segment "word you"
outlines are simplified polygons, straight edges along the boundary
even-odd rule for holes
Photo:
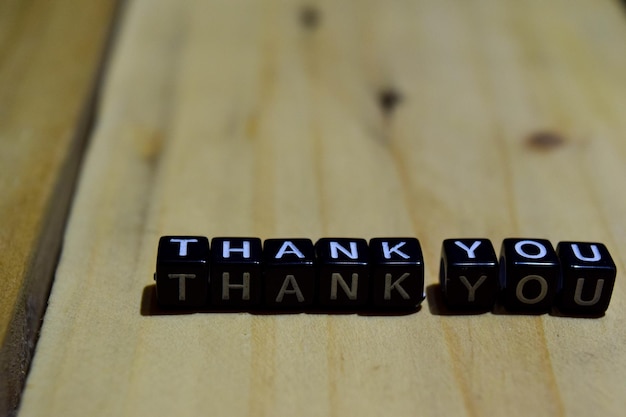
[[[161,307],[180,308],[206,308],[220,310],[285,309],[305,311],[309,309],[348,310],[381,309],[385,310],[414,309],[424,300],[424,259],[419,241],[414,238],[376,238],[368,241],[356,238],[323,238],[314,243],[309,239],[268,239],[263,242],[258,238],[225,237],[213,238],[210,243],[204,236],[163,236],[159,241],[155,276],[158,302]],[[602,243],[560,242],[555,250],[548,240],[540,239],[505,239],[502,244],[499,261],[490,240],[486,239],[446,239],[442,245],[440,272],[440,286],[444,300],[451,310],[490,310],[498,301],[508,310],[522,312],[544,312],[556,305],[561,311],[579,314],[602,314],[608,307],[616,277],[616,267],[606,247]]]

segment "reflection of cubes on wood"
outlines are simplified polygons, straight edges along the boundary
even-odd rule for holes
[[[313,304],[315,295],[316,276],[314,245],[310,239],[266,239],[264,243],[264,279],[265,291],[264,306],[271,308],[279,308],[298,309],[305,308]]]
[[[443,242],[442,247],[440,269],[440,284],[447,305],[452,309],[490,310],[495,304],[499,289],[499,274],[498,261],[492,243],[487,239],[448,239]]]
[[[164,307],[198,307],[206,305],[208,296],[209,256],[209,243],[207,237],[193,236],[163,236],[159,240],[155,278],[156,282],[158,303]]]
[[[420,304],[424,298],[424,265],[422,252],[419,241],[414,238],[374,238],[369,241],[370,257],[370,280],[372,302],[374,306],[381,308],[414,308]]]
[[[262,246],[260,238],[212,238],[211,245],[210,287],[212,307],[244,309],[257,306],[261,299],[262,272],[261,268],[262,256]]]
[[[605,312],[609,304],[616,276],[616,266],[605,245],[598,243],[570,242],[560,242],[557,247],[557,253],[561,261],[562,273],[559,292],[557,299],[557,306],[561,311],[582,314],[600,314]]]
[[[540,239],[505,239],[502,245],[500,267],[500,282],[502,290],[502,301],[505,308],[513,311],[528,312],[547,312],[552,306],[560,274],[560,263],[556,253],[548,240]]]
[[[330,308],[352,308],[364,306],[368,301],[368,278],[369,273],[368,260],[368,243],[363,239],[335,238],[322,238],[315,244],[318,266],[318,301],[320,306]]]

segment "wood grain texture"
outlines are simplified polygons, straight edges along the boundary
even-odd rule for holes
[[[63,229],[84,144],[89,115],[85,105],[91,97],[114,8],[114,1],[99,1],[80,4],[70,1],[25,1],[8,0],[0,2],[0,194],[0,342],[0,416],[16,408],[31,357],[61,244]]]
[[[626,173],[626,120],[620,115],[626,104],[625,19],[617,3],[608,0],[494,1],[423,0],[419,1],[179,1],[137,0],[130,3],[104,89],[98,127],[86,161],[42,333],[20,412],[21,416],[186,416],[209,415],[248,416],[393,415],[619,416],[626,407],[626,335],[621,318],[626,310],[623,248],[626,243],[624,180]],[[418,236],[425,250],[428,299],[418,313],[402,316],[295,314],[160,314],[154,307],[152,280],[158,237],[165,234],[251,235],[263,238],[295,236]],[[608,314],[599,319],[492,314],[446,315],[436,296],[440,244],[444,237],[487,236],[498,246],[503,237],[523,236],[606,242],[620,271]]]

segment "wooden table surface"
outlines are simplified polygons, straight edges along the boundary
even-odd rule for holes
[[[75,10],[76,2],[59,2],[58,22],[43,0],[28,6],[6,0],[0,6],[21,14],[26,30],[0,30],[0,148],[2,161],[1,272],[18,295],[0,309],[4,330],[16,325],[30,306],[31,281],[44,282],[51,274],[29,268],[45,237],[63,241],[62,252],[18,412],[18,416],[486,416],[626,416],[626,354],[624,252],[626,245],[626,56],[626,12],[618,0],[412,0],[376,1],[131,0],[115,15],[113,2],[90,2],[92,10]],[[167,315],[155,308],[153,279],[158,237],[168,234],[276,237],[347,237],[414,236],[420,239],[425,255],[427,298],[419,311],[408,315],[200,313]],[[607,315],[596,319],[494,312],[474,315],[448,314],[438,295],[439,254],[443,238],[487,237],[498,250],[503,237],[521,237],[604,242],[615,259],[619,274]],[[56,112],[72,93],[72,102],[94,110],[75,193],[70,186],[62,194],[73,202],[66,227],[42,233],[43,224],[63,225],[63,216],[48,221],[56,183],[71,183],[58,166],[78,139],[47,149],[85,121],[76,109],[58,129]],[[23,106],[8,92],[35,87],[20,68],[32,68],[32,80],[62,81],[63,68],[79,69],[84,80],[100,80],[96,100],[88,82],[27,96]],[[10,337],[3,330],[1,381],[20,381]],[[60,53],[29,60],[35,39],[61,36],[49,45]],[[37,110],[48,126],[31,144],[20,146]],[[50,30],[33,35],[36,9]],[[108,56],[104,54],[108,26],[116,35]],[[66,55],[62,36],[77,43],[74,53]],[[25,236],[18,229],[26,217],[32,223]],[[39,199],[36,205],[27,204],[30,191]],[[7,249],[18,239],[20,255]],[[31,298],[45,302],[45,290]],[[14,406],[9,397],[0,413]],[[57,60],[66,64],[48,69]]]
[[[0,416],[17,406],[29,365],[63,237],[64,227],[85,145],[88,140],[94,108],[99,66],[105,51],[115,3],[105,1],[83,2],[79,4],[71,0],[37,0],[26,2],[19,0],[0,0],[0,196],[0,332]]]

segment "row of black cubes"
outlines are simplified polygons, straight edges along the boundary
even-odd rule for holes
[[[156,273],[158,303],[163,307],[226,310],[280,309],[297,310],[365,310],[369,308],[382,310],[414,309],[424,300],[424,261],[419,241],[414,238],[376,238],[371,240],[342,238],[323,238],[314,243],[308,239],[267,239],[262,243],[259,238],[224,237],[209,239],[202,236],[163,236],[159,242]],[[440,281],[442,293],[448,307],[459,310],[490,310],[498,301],[508,310],[522,312],[544,312],[556,305],[561,311],[582,314],[601,314],[607,309],[615,280],[616,267],[606,247],[600,243],[578,242],[560,242],[555,251],[549,241],[541,239],[504,239],[499,262],[489,239],[448,239],[443,242],[440,269]]]

